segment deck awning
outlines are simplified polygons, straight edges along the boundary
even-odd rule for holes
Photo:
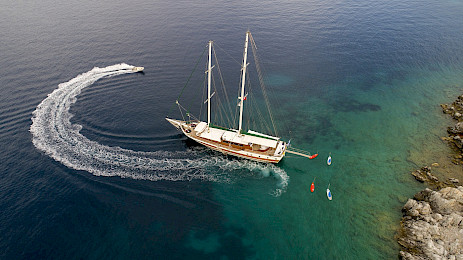
[[[221,138],[225,131],[221,129],[217,129],[215,128],[209,127],[200,134],[200,137],[218,142],[221,142]]]
[[[256,144],[263,146],[265,146],[275,148],[277,147],[278,141],[276,140],[259,137],[251,135],[241,134],[231,131],[225,131],[225,132],[222,136],[222,140],[226,141],[245,145]]]
[[[201,133],[207,126],[207,123],[205,122],[201,122],[195,127],[194,131],[199,132],[197,133]]]

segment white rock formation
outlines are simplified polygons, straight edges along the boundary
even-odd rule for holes
[[[402,259],[458,259],[463,260],[463,186],[456,188],[448,187],[442,189],[438,192],[426,189],[416,194],[414,199],[409,199],[403,208],[404,216],[402,222],[402,228],[399,235],[398,241],[404,248],[399,255]]]

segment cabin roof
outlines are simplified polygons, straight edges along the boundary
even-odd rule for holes
[[[240,134],[235,130],[228,129],[216,127],[207,127],[207,122],[201,122],[195,127],[195,131],[198,132],[200,137],[218,142],[226,141],[238,144],[247,145],[255,144],[260,145],[266,147],[276,148],[280,139],[277,137],[270,136],[253,131],[250,131],[246,134]]]
[[[218,142],[221,142],[221,138],[225,131],[224,130],[215,128],[209,127],[200,134],[200,137],[204,138]]]
[[[222,137],[223,140],[236,143],[245,145],[256,144],[264,146],[276,148],[278,141],[271,139],[250,135],[246,135],[240,134],[236,132],[230,131],[225,131]]]

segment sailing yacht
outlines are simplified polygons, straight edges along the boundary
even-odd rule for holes
[[[247,62],[248,46],[249,38],[252,37],[249,30],[246,35],[243,57],[240,94],[238,98],[239,114],[239,122],[238,129],[228,128],[215,126],[211,122],[211,99],[214,93],[211,96],[211,73],[213,67],[211,63],[212,49],[213,42],[209,40],[208,47],[209,53],[207,69],[208,86],[207,87],[207,122],[198,120],[182,120],[172,119],[167,117],[166,120],[182,132],[189,138],[209,148],[223,153],[224,154],[266,163],[278,163],[285,155],[287,144],[278,137],[253,131],[254,130],[243,131],[243,113],[246,99],[245,90]],[[177,99],[176,103],[180,106]]]

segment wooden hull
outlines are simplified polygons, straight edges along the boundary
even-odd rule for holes
[[[225,145],[215,144],[211,141],[207,141],[199,140],[199,138],[195,138],[190,135],[185,134],[187,135],[186,136],[207,147],[213,150],[215,150],[224,153],[222,154],[230,155],[255,161],[269,163],[278,163],[283,157],[284,156],[278,157],[270,156],[262,154],[258,154],[250,152],[248,152],[244,150],[239,150],[227,147]]]
[[[271,148],[264,151],[259,151],[253,150],[252,146],[237,146],[227,142],[223,141],[216,141],[200,137],[196,134],[194,130],[195,123],[188,123],[184,121],[177,120],[166,118],[170,123],[180,130],[189,138],[213,150],[218,151],[224,154],[251,160],[260,162],[269,163],[277,163],[284,157],[285,153],[285,149],[280,153],[282,154],[275,155],[275,149]]]

